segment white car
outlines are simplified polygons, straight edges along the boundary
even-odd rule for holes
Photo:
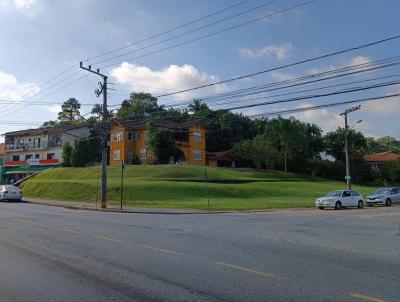
[[[400,203],[400,188],[382,188],[373,192],[371,195],[367,196],[366,200],[366,204],[369,206],[376,205],[382,205],[391,206],[392,203]]]
[[[8,200],[12,200],[21,201],[22,197],[22,193],[18,187],[10,185],[4,185],[0,186],[0,201]]]
[[[352,190],[337,190],[327,193],[324,197],[320,197],[315,200],[315,206],[320,209],[329,208],[334,208],[335,210],[339,210],[343,208],[350,207],[357,207],[361,209],[364,205],[363,197],[359,192]]]

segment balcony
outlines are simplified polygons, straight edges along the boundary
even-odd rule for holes
[[[42,150],[44,149],[51,148],[55,148],[59,147],[60,148],[62,147],[62,143],[58,141],[52,141],[48,142],[46,141],[42,141],[44,142],[36,143],[28,143],[10,144],[6,144],[5,147],[5,152],[20,151]]]
[[[35,159],[30,159],[32,160],[22,161],[4,161],[3,166],[5,167],[32,166],[39,166],[46,165],[44,166],[51,165],[58,165],[60,164],[60,160],[58,159],[47,159],[43,160]]]

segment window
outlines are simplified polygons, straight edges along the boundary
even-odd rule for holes
[[[35,154],[35,159],[40,159],[40,154]]]
[[[13,155],[12,160],[15,161],[19,161],[20,160],[20,156],[18,155]]]
[[[344,191],[342,197],[351,197],[351,193],[348,191]]]
[[[128,132],[128,140],[131,141],[136,141],[140,140],[140,133],[136,132]]]
[[[32,154],[28,154],[26,155],[25,156],[25,160],[28,160],[33,158],[33,155]]]
[[[193,152],[193,156],[194,160],[201,160],[201,151],[198,150],[194,150]]]
[[[55,159],[55,153],[47,153],[47,157],[46,155],[47,160],[54,159]]]
[[[201,133],[197,132],[194,132],[193,135],[193,139],[195,143],[200,143],[201,141]]]
[[[114,142],[118,142],[122,141],[122,133],[120,132],[116,132],[112,134],[112,141]]]
[[[33,147],[36,148],[40,148],[41,144],[41,139],[39,138],[34,138],[34,143]]]
[[[133,158],[133,155],[132,150],[128,150],[127,153],[127,157],[128,163],[132,163],[131,162]]]
[[[360,196],[360,194],[359,193],[355,191],[351,191],[353,197],[354,196]]]
[[[141,149],[140,154],[140,159],[145,160],[147,159],[147,149]]]
[[[120,160],[120,150],[114,150],[113,154],[114,156],[114,160],[116,161]]]
[[[393,188],[391,192],[391,194],[398,194],[399,192],[399,190],[397,188]]]

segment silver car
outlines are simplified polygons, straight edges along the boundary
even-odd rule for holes
[[[375,191],[370,195],[366,197],[366,203],[368,206],[377,205],[382,205],[391,206],[392,203],[400,203],[400,188],[396,187],[392,187],[394,188],[381,188]]]
[[[0,201],[8,200],[12,200],[21,201],[22,197],[22,193],[20,189],[18,187],[10,185],[3,185],[1,186],[0,187]]]

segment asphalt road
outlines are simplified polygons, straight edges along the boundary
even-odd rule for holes
[[[75,210],[22,203],[0,203],[0,301],[246,301],[366,301],[379,302],[400,301],[400,207],[334,211],[300,210],[263,213],[170,215],[154,214],[126,214]]]

